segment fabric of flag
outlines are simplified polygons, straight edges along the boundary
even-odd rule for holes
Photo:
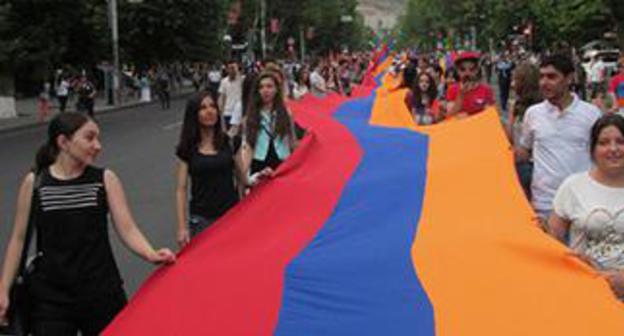
[[[584,264],[571,256],[566,248],[540,230],[515,175],[512,153],[494,108],[473,117],[427,127],[416,126],[403,102],[407,90],[389,91],[392,78],[385,77],[374,86],[360,87],[351,100],[334,94],[322,99],[310,96],[289,105],[298,122],[309,130],[299,148],[277,171],[276,177],[260,186],[182,251],[176,264],[156,270],[103,334],[108,335],[476,335],[621,335],[624,330],[624,306],[614,298],[606,281]]]

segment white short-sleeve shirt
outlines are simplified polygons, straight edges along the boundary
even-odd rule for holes
[[[532,151],[534,166],[533,176],[531,186],[533,207],[539,212],[546,213],[552,210],[552,200],[558,188],[565,178],[575,173],[588,170],[591,166],[591,161],[589,151],[590,130],[596,120],[600,117],[601,113],[597,107],[581,100],[573,93],[573,102],[562,113],[558,108],[547,101],[531,106],[526,112],[523,122],[520,139],[520,146]]]
[[[571,222],[568,245],[577,252],[582,253],[590,257],[605,269],[624,269],[624,188],[615,188],[604,185],[596,181],[586,172],[581,172],[568,177],[561,186],[556,195],[553,204],[555,213],[560,217]]]
[[[220,95],[225,95],[225,99],[223,111],[223,116],[231,117],[237,113],[237,107],[242,106],[236,104],[242,104],[242,91],[244,76],[239,76],[235,79],[231,81],[229,77],[226,77],[222,80],[218,91]]]
[[[313,71],[310,75],[310,90],[312,94],[316,96],[323,97],[326,93],[327,88],[326,85],[327,85],[325,80],[322,76],[321,74],[316,71]]]

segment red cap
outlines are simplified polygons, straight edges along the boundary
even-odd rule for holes
[[[481,57],[481,53],[474,51],[464,51],[460,53],[456,59],[455,62],[456,65],[466,60],[479,61]]]

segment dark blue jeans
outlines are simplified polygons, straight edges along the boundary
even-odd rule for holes
[[[516,169],[518,177],[523,189],[526,196],[529,201],[531,200],[531,184],[533,169],[533,162],[521,162],[516,164]]]
[[[198,215],[195,215],[191,214],[189,220],[189,226],[191,237],[192,238],[199,234],[200,233],[205,229],[211,225],[216,221],[216,218],[206,218],[202,216]]]

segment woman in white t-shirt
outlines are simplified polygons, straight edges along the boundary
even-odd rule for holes
[[[295,76],[296,79],[294,84],[293,93],[293,98],[296,100],[302,99],[309,91],[310,85],[310,74],[309,70],[304,66]]]
[[[624,117],[617,115],[606,115],[597,120],[591,129],[590,151],[594,166],[590,171],[576,174],[567,178],[558,190],[554,200],[554,210],[549,221],[551,234],[566,244],[582,259],[591,265],[608,280],[616,296],[624,301]]]

